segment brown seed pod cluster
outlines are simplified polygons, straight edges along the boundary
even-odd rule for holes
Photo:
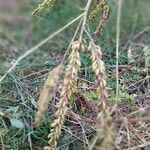
[[[61,133],[65,119],[66,114],[68,109],[67,105],[69,100],[71,96],[74,92],[76,89],[76,84],[78,72],[80,68],[81,65],[79,53],[79,50],[82,50],[83,47],[80,41],[76,41],[72,43],[71,53],[69,57],[69,62],[65,71],[64,82],[63,81],[63,86],[61,90],[60,96],[60,100],[57,106],[57,110],[55,116],[56,117],[54,121],[51,125],[52,128],[50,134],[48,135],[49,141],[49,150],[53,150],[56,149],[57,145],[57,141]]]
[[[36,16],[37,14],[41,12],[47,7],[53,7],[55,3],[56,0],[44,0],[43,3],[39,4],[37,8],[33,11],[32,16]]]
[[[95,82],[98,93],[101,93],[101,105],[104,110],[104,107],[105,109],[106,103],[108,100],[108,93],[106,84],[106,80],[105,69],[104,63],[102,59],[102,52],[100,46],[96,45],[95,43],[91,42],[89,48],[91,50],[92,56],[91,54],[92,63],[92,67],[96,77]]]
[[[110,9],[109,4],[108,6],[107,0],[99,0],[98,3],[93,11],[90,13],[89,18],[91,20],[95,18],[96,18],[97,15],[102,11],[103,11],[103,15],[99,22],[99,23],[96,29],[95,34],[97,34],[101,32],[103,27],[107,21],[109,17]]]

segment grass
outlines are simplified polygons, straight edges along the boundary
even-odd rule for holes
[[[0,132],[1,140],[0,145],[4,150],[35,149],[42,149],[47,143],[47,138],[50,128],[50,124],[53,119],[53,111],[51,111],[53,104],[50,105],[50,109],[46,114],[46,119],[42,127],[38,129],[34,129],[32,123],[34,119],[34,115],[36,110],[36,102],[39,96],[40,91],[47,76],[48,70],[59,64],[70,41],[77,24],[75,23],[62,33],[58,35],[52,40],[43,45],[43,46],[20,62],[16,67],[14,71],[9,74],[0,87]],[[6,71],[18,57],[31,47],[41,41],[51,33],[57,30],[82,12],[74,2],[69,2],[67,0],[53,10],[46,9],[42,14],[37,17],[32,19],[30,15],[38,3],[27,1],[24,5],[20,5],[18,11],[11,15],[12,20],[8,20],[9,16],[7,14],[5,18],[0,18],[0,76],[4,75]],[[143,47],[149,44],[150,40],[149,35],[150,34],[149,30],[137,36],[142,31],[149,26],[149,4],[148,0],[138,1],[134,1],[126,0],[123,5],[121,21],[121,31],[119,57],[119,65],[127,65],[128,61],[127,52],[129,46],[132,46],[132,48],[135,60],[140,59],[143,55]],[[148,91],[147,80],[145,80],[146,75],[144,71],[141,71],[145,68],[144,59],[139,63],[137,64],[129,71],[120,76],[120,89],[118,106],[120,110],[123,109],[123,115],[129,114],[149,104],[150,94]],[[116,82],[114,79],[110,80],[109,78],[115,77],[115,54],[116,42],[115,38],[116,32],[116,8],[115,1],[109,1],[111,6],[111,17],[103,32],[103,36],[96,41],[101,45],[104,56],[104,59],[108,76],[108,86],[110,89],[110,101],[113,105],[115,98]],[[87,142],[86,138],[91,139],[94,135],[95,131],[90,123],[83,121],[76,124],[75,120],[68,118],[64,128],[59,148],[63,150],[81,150],[87,149],[88,142]],[[86,68],[81,77],[91,81],[92,82],[93,73],[91,67],[91,63],[87,55],[83,53],[81,57],[82,67]],[[17,128],[13,126],[10,121],[11,118],[15,118],[20,121],[18,125],[24,124],[24,128]],[[74,105],[73,111],[77,112],[77,114],[88,115],[87,111],[78,111]],[[145,116],[149,116],[149,112],[147,109],[145,113],[140,115]],[[149,127],[143,127],[144,132],[149,132]],[[89,24],[92,26],[91,33],[94,29],[93,22]],[[122,72],[124,68],[119,67],[120,72]],[[94,98],[87,95],[90,100]],[[17,13],[18,18],[14,18]]]

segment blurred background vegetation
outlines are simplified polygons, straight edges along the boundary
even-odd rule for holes
[[[47,118],[44,124],[40,129],[34,130],[32,126],[32,122],[34,118],[35,108],[36,102],[38,98],[40,89],[47,76],[48,70],[59,64],[76,28],[77,23],[74,24],[45,44],[18,64],[15,70],[5,79],[0,87],[0,112],[3,113],[0,122],[0,130],[4,147],[9,150],[31,149],[31,148],[39,150],[44,146],[47,145],[47,137],[49,130],[49,125],[51,121],[52,112],[47,112],[46,117]],[[61,27],[83,12],[82,8],[84,8],[86,0],[80,0],[76,1],[72,0],[61,0],[55,8],[51,9],[47,8],[43,13],[33,18],[31,17],[32,12],[38,5],[42,1],[38,0],[1,0],[0,3],[0,76],[4,75],[8,68],[13,64],[16,59],[31,47],[37,44],[49,35],[53,33]],[[144,48],[146,47],[150,48],[150,5],[149,0],[125,0],[123,4],[121,22],[121,31],[119,56],[119,65],[127,65],[128,61],[127,52],[130,47],[132,50],[133,57],[136,61],[145,55]],[[104,29],[102,36],[97,38],[97,42],[101,45],[104,56],[104,60],[106,64],[107,73],[109,78],[115,77],[115,66],[116,29],[117,0],[108,0],[111,7],[110,19]],[[120,77],[120,82],[121,90],[120,96],[121,106],[133,104],[132,105],[133,110],[136,106],[135,103],[150,98],[148,93],[147,80],[144,80],[141,84],[136,82],[146,77],[136,70],[126,74]],[[65,130],[65,135],[60,148],[65,150],[69,149],[80,150],[85,148],[82,140],[78,139],[74,136],[72,136],[73,130],[69,129],[67,133]],[[85,69],[87,79],[92,80],[91,63],[85,54],[82,54],[82,65]],[[114,99],[114,92],[116,85],[115,79],[113,79],[109,81],[108,87],[111,89],[111,98],[112,104]],[[145,68],[145,59],[144,59],[134,66],[139,69]],[[90,28],[92,33],[98,20],[89,23]],[[88,126],[84,125],[88,133],[92,135],[91,130]],[[136,88],[129,85],[136,83]]]

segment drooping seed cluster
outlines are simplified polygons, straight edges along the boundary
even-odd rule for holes
[[[35,116],[34,127],[39,127],[42,123],[44,118],[44,114],[45,112],[48,108],[49,103],[52,98],[54,93],[56,90],[57,84],[61,74],[62,74],[63,70],[63,66],[62,64],[56,67],[51,71],[49,73],[47,80],[45,82],[43,89],[40,94],[40,96],[38,102],[38,110]]]
[[[58,140],[61,133],[61,131],[63,127],[65,119],[66,114],[68,109],[67,106],[61,106],[61,108],[60,106],[55,114],[56,119],[54,121],[51,125],[51,129],[52,127],[50,134],[48,135],[49,141],[48,140],[49,147],[46,148],[49,150],[56,150],[57,148],[57,140]]]
[[[66,114],[68,109],[67,105],[69,100],[71,96],[74,92],[76,88],[76,84],[78,72],[80,68],[81,64],[80,60],[79,51],[80,50],[83,48],[80,42],[78,41],[76,41],[72,43],[72,49],[71,53],[69,57],[69,62],[66,69],[65,74],[63,85],[60,95],[60,100],[57,106],[58,111],[57,109],[55,116],[56,116],[56,118],[52,124],[51,126],[52,128],[51,132],[48,136],[49,140],[49,150],[53,150],[56,149],[57,145],[57,141],[61,133],[65,119]]]
[[[103,11],[103,15],[99,22],[99,23],[96,29],[95,34],[97,34],[101,32],[103,27],[107,21],[109,17],[110,9],[108,4],[106,0],[99,0],[98,4],[97,4],[95,9],[93,10],[89,16],[90,21],[91,20],[95,18],[100,12],[101,11]]]
[[[90,20],[94,19],[100,12],[102,9],[105,4],[106,6],[106,1],[104,0],[99,0],[98,5],[97,3],[96,7],[91,13],[89,17]]]
[[[90,47],[89,47],[91,51],[92,55],[91,54],[92,63],[92,67],[96,77],[95,82],[98,93],[101,94],[101,102],[103,103],[101,103],[103,108],[105,108],[106,103],[108,100],[108,93],[106,85],[105,72],[105,68],[104,63],[102,59],[102,55],[101,48],[97,45],[94,43],[90,43]]]
[[[97,34],[102,31],[103,26],[104,26],[107,21],[109,17],[110,10],[109,5],[107,5],[107,4],[103,6],[103,15],[101,20],[100,18],[100,21],[96,29],[95,34]]]
[[[53,7],[55,3],[56,0],[44,0],[43,3],[39,4],[37,8],[33,11],[32,15],[34,16],[38,15],[36,14],[39,13],[43,11],[46,7]]]
[[[112,119],[111,113],[106,104],[108,100],[108,93],[106,83],[105,67],[104,63],[102,59],[102,54],[101,47],[97,45],[93,42],[91,42],[89,48],[91,51],[92,67],[96,77],[95,82],[96,88],[99,94],[101,94],[101,102],[99,106],[100,108],[99,115],[98,113],[96,124],[97,135],[94,141],[91,145],[90,150],[113,150],[114,148],[114,142],[116,138],[116,133]]]

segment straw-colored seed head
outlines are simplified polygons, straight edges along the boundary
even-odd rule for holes
[[[99,0],[98,5],[97,3],[96,7],[91,13],[89,17],[90,20],[94,19],[102,9],[105,4],[106,6],[106,0]]]
[[[80,40],[74,41],[72,44],[72,50],[84,51],[85,49],[84,43],[85,43],[84,39],[82,39]]]
[[[37,8],[37,9],[34,10],[32,14],[32,16],[36,16],[38,12],[39,13],[42,12],[44,8],[45,9],[47,7],[53,7],[55,3],[56,0],[44,0],[43,3],[39,4]]]
[[[100,34],[102,30],[102,29],[107,21],[109,17],[110,12],[110,8],[108,4],[107,0],[99,0],[98,3],[93,11],[90,13],[89,18],[91,20],[95,18],[100,12],[101,10],[103,13],[103,15],[99,22],[99,23],[96,29],[95,34]]]
[[[48,149],[48,150],[52,150],[54,149],[56,150],[57,146],[57,140],[59,137],[61,133],[61,129],[63,128],[63,123],[64,125],[65,118],[68,108],[66,107],[60,107],[57,111],[55,117],[56,115],[56,118],[52,124],[51,125],[51,132],[48,136],[49,140],[48,142],[50,146]]]
[[[95,74],[96,75],[95,82],[98,94],[99,93],[101,93],[101,104],[103,107],[103,109],[105,109],[106,103],[108,100],[108,94],[106,85],[106,81],[105,68],[104,63],[102,59],[102,53],[101,48],[97,45],[93,44],[95,43],[90,43],[89,49],[90,49],[92,54],[91,55],[92,63],[92,67]]]
[[[97,34],[102,31],[103,26],[105,25],[109,17],[110,12],[110,8],[108,4],[107,5],[107,1],[102,8],[103,12],[102,20],[101,18],[99,22],[99,23],[96,29],[95,34]]]
[[[41,92],[38,102],[38,110],[35,116],[35,120],[34,125],[35,127],[39,127],[42,123],[44,118],[44,113],[48,108],[49,103],[52,98],[57,86],[57,83],[63,70],[63,66],[62,64],[56,67],[51,71],[49,73],[47,80],[46,80],[42,91]]]
[[[82,47],[79,41],[76,41],[72,43],[72,45],[71,49],[72,49],[71,53],[69,57],[69,62],[66,68],[65,73],[64,79],[63,86],[61,90],[59,103],[57,105],[58,110],[57,110],[55,114],[56,118],[52,124],[51,125],[52,128],[50,134],[48,135],[49,141],[49,150],[53,150],[57,148],[57,141],[61,133],[61,129],[62,130],[66,115],[68,109],[67,105],[72,93],[74,93],[77,79],[78,72],[80,68],[81,64],[80,59],[79,50],[82,50]]]

